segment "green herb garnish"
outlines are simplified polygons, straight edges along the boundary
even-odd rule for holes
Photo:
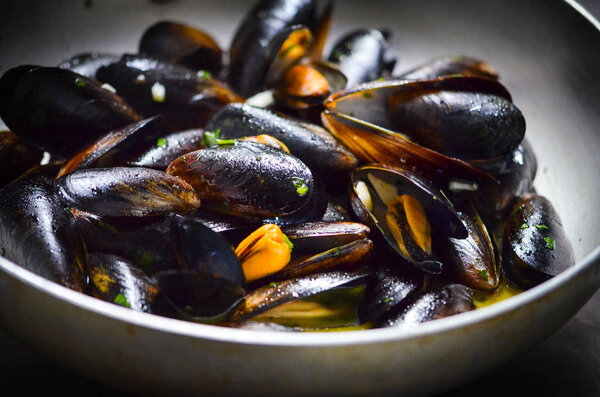
[[[293,244],[285,234],[282,234],[284,242],[287,244],[290,250],[291,252],[292,250],[294,245]]]
[[[539,230],[548,230],[549,228],[549,227],[543,224],[535,224],[535,227]]]
[[[184,311],[186,311],[188,313],[193,313],[194,310],[193,306],[189,305],[185,305],[184,307]]]
[[[520,228],[521,229],[526,229],[530,226],[526,223],[523,223]]]
[[[453,204],[445,193],[441,188],[440,191],[440,192],[442,196],[446,199],[451,206],[453,206]]]
[[[214,131],[206,131],[204,135],[204,137],[202,143],[205,147],[211,147],[217,145],[217,141],[220,137],[220,128],[219,128]]]
[[[554,250],[555,246],[555,240],[549,237],[545,237],[544,240],[546,243],[545,247],[551,250]]]
[[[335,257],[339,256],[341,252],[340,251],[338,248],[335,248],[331,250],[333,256]]]
[[[139,267],[146,271],[146,270],[150,270],[150,266],[153,262],[153,258],[151,254],[150,253],[146,251],[142,251],[135,259],[135,264]]]
[[[180,156],[179,162],[185,164],[187,160],[186,159],[185,155],[181,157]]]
[[[295,187],[296,187],[297,193],[300,196],[304,196],[308,191],[308,187],[303,179],[295,177],[292,177],[292,181]]]
[[[226,140],[217,139],[216,142],[217,145],[222,146],[232,145],[235,144],[235,140],[232,139]]]
[[[197,77],[201,79],[209,79],[212,77],[210,72],[206,70],[199,70],[197,73]]]
[[[78,77],[77,77],[75,81],[75,85],[78,87],[83,87],[85,86],[85,82],[82,78]]]
[[[277,287],[277,283],[275,282],[271,282],[269,285],[269,287],[273,288],[276,287]]]
[[[72,212],[71,208],[67,207],[63,210],[68,214],[72,214]]]
[[[165,138],[161,137],[160,139],[159,137],[156,143],[156,146],[160,148],[166,148],[167,146],[167,142]]]
[[[388,303],[392,301],[392,299],[393,298],[389,297],[385,299],[384,298],[384,303]]]
[[[115,297],[114,302],[115,303],[124,307],[129,308],[131,307],[130,303],[128,302],[126,297],[121,293],[120,293]]]
[[[230,204],[226,199],[223,203],[223,210],[226,212],[230,212],[231,210]]]
[[[487,282],[488,280],[489,282],[489,276],[487,270],[483,269],[482,270],[478,270],[478,274],[481,279]]]
[[[385,78],[383,77],[378,78],[376,81],[381,82],[381,81],[385,81]]]
[[[511,216],[513,216],[524,206],[522,205],[515,207],[511,213]]]

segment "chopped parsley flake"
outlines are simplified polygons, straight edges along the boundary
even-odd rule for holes
[[[333,250],[332,248],[332,252],[331,250],[333,256],[336,257],[340,255],[340,250],[338,248],[334,248]]]
[[[292,180],[293,183],[296,188],[297,194],[300,196],[304,196],[308,191],[308,187],[306,183],[303,179],[295,177],[293,177]]]
[[[383,77],[381,77],[376,80],[377,81],[385,81],[385,78]]]
[[[136,265],[144,270],[149,270],[150,266],[153,262],[153,258],[151,254],[149,252],[143,251],[135,258],[135,263]]]
[[[392,301],[392,299],[393,298],[389,297],[385,299],[384,298],[384,303],[388,303]]]
[[[220,146],[226,146],[235,144],[235,140],[232,139],[226,140],[217,139],[216,142],[217,145]]]
[[[185,164],[187,160],[186,159],[185,155],[181,157],[180,157],[179,161],[180,163],[184,163]]]
[[[511,216],[513,216],[524,206],[522,205],[515,207],[511,213]]]
[[[199,70],[196,75],[199,78],[204,80],[205,79],[209,79],[211,78],[211,74],[209,71],[205,70]]]
[[[166,139],[161,137],[160,139],[159,137],[156,143],[156,146],[160,148],[165,148],[167,147],[167,143]]]
[[[75,85],[78,87],[85,87],[85,82],[82,78],[78,77],[77,77],[75,81]]]
[[[275,282],[271,282],[269,285],[269,287],[273,288],[277,286],[277,283]]]
[[[66,213],[71,214],[72,214],[71,208],[67,207],[64,209]]]
[[[522,229],[526,229],[530,226],[526,223],[523,223],[520,228]]]
[[[440,191],[440,192],[442,196],[446,199],[448,203],[450,203],[451,206],[453,206],[453,204],[445,193],[441,188]]]
[[[188,313],[192,313],[194,310],[193,306],[189,305],[185,305],[184,307],[184,311],[186,311]]]
[[[549,229],[548,226],[547,226],[543,224],[535,224],[535,227],[539,230],[547,230]]]
[[[217,145],[217,140],[219,140],[220,136],[220,130],[219,128],[214,131],[206,131],[203,138],[202,144],[206,147],[211,147]]]
[[[546,243],[545,247],[551,250],[554,250],[555,246],[555,240],[549,237],[545,237],[544,240]]]
[[[293,244],[285,234],[282,234],[284,242],[287,244],[290,250],[291,252],[292,250],[294,245]]]
[[[124,307],[130,308],[131,306],[127,299],[123,294],[120,293],[115,297],[114,302],[115,303]]]
[[[478,271],[478,274],[481,279],[487,282],[488,280],[489,282],[489,276],[487,270],[483,269]]]

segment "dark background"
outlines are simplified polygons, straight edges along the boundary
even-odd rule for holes
[[[590,396],[600,396],[600,293],[596,293],[581,311],[557,332],[542,343],[485,377],[445,394],[449,396],[468,396],[475,395],[496,396],[512,394]],[[126,394],[85,379],[78,375],[59,367],[11,336],[0,331],[0,391],[13,391],[21,395],[84,394],[88,396],[120,396]],[[600,0],[579,0],[596,18],[600,18]]]

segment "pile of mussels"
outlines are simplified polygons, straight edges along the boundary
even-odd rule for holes
[[[0,248],[3,256],[52,281],[97,298],[142,311],[177,318],[238,327],[300,329],[256,321],[277,306],[331,291],[360,291],[352,296],[357,323],[365,327],[408,326],[474,309],[476,300],[492,296],[508,284],[524,290],[547,280],[575,262],[557,213],[546,198],[536,195],[532,186],[537,162],[525,135],[525,119],[489,64],[467,57],[444,57],[402,74],[394,74],[395,57],[388,47],[389,32],[367,29],[352,31],[335,44],[326,61],[322,55],[331,18],[331,3],[321,7],[311,0],[262,0],[250,11],[235,34],[229,53],[225,53],[207,33],[184,24],[162,21],[144,31],[137,55],[81,54],[56,67],[24,65],[6,71],[0,81],[0,115],[11,131],[1,132]]]

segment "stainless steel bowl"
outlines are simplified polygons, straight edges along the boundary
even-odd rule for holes
[[[594,294],[600,284],[600,191],[599,187],[600,152],[600,86],[596,81],[600,65],[600,26],[571,2],[534,0],[510,0],[494,3],[476,1],[410,0],[402,1],[343,1],[336,6],[333,37],[358,26],[390,27],[400,56],[400,69],[407,69],[432,57],[447,54],[466,54],[485,59],[495,66],[527,119],[527,132],[540,162],[535,188],[554,202],[576,252],[577,265],[551,280],[516,297],[486,308],[429,323],[411,331],[388,329],[335,333],[288,334],[228,329],[183,322],[135,312],[82,295],[45,280],[0,257],[0,324],[8,331],[77,372],[113,386],[149,393],[250,392],[265,394],[315,393],[352,394],[362,393],[425,394],[445,390],[478,377],[547,337],[564,323]],[[178,1],[159,5],[140,1],[95,1],[89,9],[83,0],[58,2],[36,1],[2,4],[4,20],[0,28],[2,70],[24,62],[52,65],[78,52],[94,50],[112,52],[135,51],[142,29],[158,19],[182,20],[209,30],[226,47],[241,17],[252,4],[244,0]]]

